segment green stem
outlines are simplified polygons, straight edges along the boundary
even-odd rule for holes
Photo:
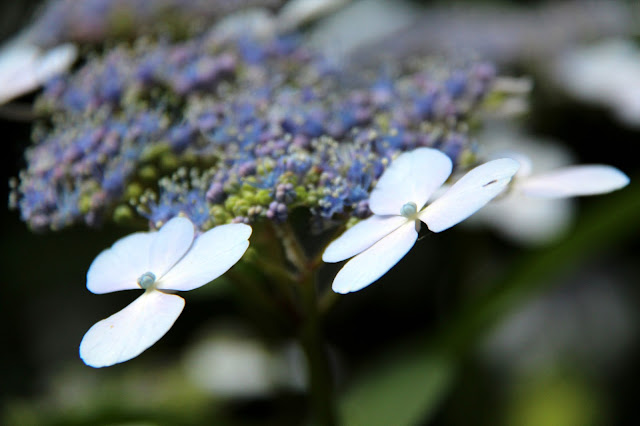
[[[286,257],[300,273],[305,273],[309,268],[309,262],[302,246],[298,240],[293,229],[289,223],[287,222],[280,225],[274,225],[274,228],[276,235],[281,241]]]
[[[300,331],[300,340],[307,359],[308,367],[309,391],[310,403],[315,423],[324,426],[331,426],[337,424],[333,385],[333,376],[323,336],[323,330],[315,282],[315,271],[321,264],[317,259],[309,260],[293,229],[288,222],[274,227],[277,236],[281,241],[286,257],[298,271],[297,281],[303,315]]]
[[[333,385],[333,377],[326,348],[323,337],[323,333],[314,280],[314,276],[310,270],[306,278],[301,284],[302,297],[306,315],[301,331],[301,342],[307,357],[308,366],[310,394],[312,410],[315,415],[315,420],[319,425],[329,426],[337,424]]]
[[[288,285],[290,285],[297,282],[298,276],[282,266],[276,264],[271,260],[256,256],[247,260],[266,275],[270,277],[275,281]]]
[[[281,310],[279,306],[275,303],[272,297],[260,286],[256,284],[256,280],[251,279],[244,274],[233,269],[227,272],[227,276],[242,290],[243,299],[250,303],[253,309],[254,309],[280,326],[284,327],[290,320]]]

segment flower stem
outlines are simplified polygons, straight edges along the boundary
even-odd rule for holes
[[[322,315],[319,305],[315,279],[315,271],[322,263],[316,259],[312,261],[308,258],[291,225],[287,222],[281,225],[275,225],[274,229],[277,237],[281,242],[287,259],[296,269],[298,273],[296,281],[302,315],[299,337],[307,359],[308,382],[311,413],[315,424],[330,426],[337,424],[333,385],[333,376],[323,336]]]
[[[301,330],[301,342],[307,358],[308,368],[309,387],[312,411],[315,416],[315,420],[317,424],[328,426],[337,424],[335,403],[333,389],[333,375],[331,370],[327,351],[323,336],[321,316],[319,311],[313,272],[309,271],[304,282],[301,282],[301,291],[306,315]]]
[[[280,225],[274,225],[274,228],[276,235],[281,241],[287,260],[297,269],[299,273],[304,274],[309,268],[309,262],[303,248],[291,226],[288,222],[286,222]]]

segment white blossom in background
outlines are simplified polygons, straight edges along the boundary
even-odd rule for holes
[[[405,0],[396,0],[392,2],[381,0],[357,0],[348,4],[336,13],[321,20],[309,31],[308,37],[310,46],[318,49],[331,58],[338,61],[349,58],[357,49],[369,44],[392,38],[396,32],[409,27],[421,13],[421,8]]]
[[[435,201],[423,208],[432,196],[451,175],[452,163],[448,156],[433,148],[418,148],[397,157],[380,178],[369,199],[369,206],[374,215],[356,224],[329,245],[323,254],[323,260],[330,263],[337,262],[353,257],[339,272],[333,282],[333,290],[338,293],[346,293],[360,290],[378,279],[406,255],[417,240],[421,221],[433,232],[441,232],[464,220],[486,204],[506,187],[519,166],[517,161],[506,158],[491,161],[473,169],[456,182],[451,188]]]
[[[512,158],[520,163],[520,167],[507,190],[469,220],[469,224],[487,224],[514,242],[525,245],[542,245],[550,243],[566,233],[572,223],[575,211],[575,204],[572,197],[607,193],[626,186],[630,180],[626,175],[614,167],[602,165],[569,165],[575,160],[565,147],[550,141],[530,137],[510,128],[500,128],[487,131],[480,139],[483,145],[495,153],[487,157],[505,157]]]
[[[582,47],[567,51],[556,59],[553,69],[553,76],[560,85],[577,98],[590,102],[602,105],[612,109],[620,120],[633,127],[640,127],[640,48],[630,41],[614,39],[602,41],[591,46]]]
[[[489,204],[472,216],[465,224],[469,226],[489,225],[506,238],[523,245],[537,245],[546,244],[558,238],[567,232],[575,215],[575,202],[569,198],[557,199],[538,199],[520,196],[513,191],[496,198]],[[541,173],[572,164],[576,160],[566,147],[554,141],[531,136],[516,128],[498,125],[488,127],[479,137],[479,145],[484,148],[485,158],[504,154],[522,163],[512,182],[534,172]]]
[[[286,2],[278,14],[278,27],[281,32],[285,32],[293,30],[338,10],[352,1],[350,0],[291,0]]]
[[[202,286],[223,274],[240,259],[248,247],[248,239],[252,231],[250,226],[243,224],[231,224],[218,226],[196,237],[194,225],[187,218],[177,217],[170,220],[158,232],[138,232],[120,239],[110,248],[102,252],[92,263],[87,274],[87,287],[91,292],[99,294],[132,289],[146,290],[141,296],[121,311],[95,324],[85,335],[80,345],[80,356],[87,365],[98,368],[108,366],[134,358],[158,341],[171,327],[182,311],[185,299],[165,291],[188,291]]]
[[[182,361],[188,379],[199,388],[219,397],[234,398],[252,398],[268,396],[281,389],[286,389],[302,391],[307,387],[306,361],[303,352],[297,343],[267,345],[262,341],[235,327],[216,325],[215,331],[195,343],[188,351]]]
[[[49,49],[43,49],[29,42],[26,37],[20,36],[5,44],[0,50],[0,105],[37,89],[48,80],[69,69],[76,59],[78,53],[75,45],[71,43],[65,43]]]
[[[479,348],[482,357],[494,367],[500,369],[515,369],[529,374],[569,362],[579,361],[582,367],[591,370],[596,374],[615,369],[635,341],[638,329],[638,315],[631,295],[620,280],[621,275],[596,263],[583,270],[569,283],[556,287],[528,301],[503,320],[489,334]]]

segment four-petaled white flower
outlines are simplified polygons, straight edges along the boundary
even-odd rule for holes
[[[194,226],[187,218],[177,217],[167,222],[158,232],[138,232],[120,239],[110,248],[102,252],[92,263],[87,274],[87,288],[92,292],[98,294],[131,289],[145,289],[143,295],[119,312],[95,324],[85,335],[80,345],[80,356],[87,365],[94,367],[103,367],[126,361],[137,356],[156,342],[169,330],[182,311],[185,303],[184,299],[176,295],[165,293],[165,290],[188,291],[202,286],[223,274],[242,257],[249,245],[248,239],[252,231],[250,226],[243,224],[231,224],[218,226],[196,237]]]
[[[467,173],[444,194],[432,203],[422,208],[434,193],[451,175],[452,163],[448,156],[433,148],[419,148],[400,155],[381,176],[370,197],[369,206],[374,215],[352,227],[329,245],[323,254],[324,262],[337,262],[353,257],[339,272],[333,281],[333,291],[340,293],[358,291],[380,278],[406,254],[416,242],[421,220],[433,232],[441,232],[464,220],[486,204],[506,187],[520,165],[513,159],[498,159],[479,166]]]
[[[572,208],[569,198],[583,196],[603,194],[620,189],[629,184],[629,178],[620,170],[612,166],[595,164],[567,166],[534,174],[531,159],[523,154],[512,152],[502,152],[501,155],[515,159],[520,163],[520,169],[513,179],[508,192],[485,209],[478,215],[481,220],[494,226],[504,234],[522,243],[529,244],[540,244],[550,242],[565,230],[570,224]]]

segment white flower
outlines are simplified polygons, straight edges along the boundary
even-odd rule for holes
[[[587,101],[607,106],[614,111],[621,120],[630,125],[636,127],[640,126],[640,50],[632,41],[611,39],[602,41],[591,46],[574,48],[559,56],[555,61],[552,69],[553,77],[568,91],[577,97]]]
[[[77,49],[75,45],[68,43],[44,50],[29,42],[25,36],[19,36],[0,48],[0,87],[0,104],[4,103],[37,89],[44,83],[53,77],[69,69],[77,57]]]
[[[369,203],[373,216],[356,224],[328,246],[323,255],[324,262],[337,262],[353,257],[339,272],[333,282],[333,291],[340,293],[357,291],[377,280],[399,261],[411,248],[417,239],[421,221],[425,223],[432,232],[441,232],[464,220],[482,207],[504,189],[518,169],[518,162],[511,159],[498,159],[476,167],[464,176],[436,201],[421,209],[438,188],[447,180],[452,170],[452,163],[448,156],[437,150],[429,148],[420,148],[400,155],[383,174],[371,194]]]
[[[543,244],[553,240],[569,226],[572,215],[572,206],[569,202],[571,197],[602,194],[622,188],[629,183],[629,178],[617,168],[606,165],[573,165],[535,174],[531,160],[527,156],[517,153],[501,152],[501,156],[513,158],[521,164],[520,169],[512,181],[509,191],[481,212],[480,217],[483,221],[494,226],[505,235],[521,243],[530,244]]]
[[[182,311],[185,301],[177,295],[167,294],[165,290],[188,291],[202,286],[223,274],[241,258],[249,244],[248,239],[252,231],[250,226],[242,224],[231,224],[218,226],[196,237],[193,224],[186,218],[176,217],[167,222],[158,232],[139,232],[120,239],[110,248],[102,252],[92,263],[87,274],[87,287],[91,292],[99,294],[132,289],[144,289],[145,293],[121,311],[95,324],[85,335],[80,345],[80,356],[87,365],[94,367],[103,367],[126,361],[137,356],[156,342],[169,330]]]

